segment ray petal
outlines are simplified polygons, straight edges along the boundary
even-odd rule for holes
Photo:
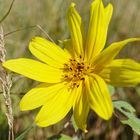
[[[29,46],[29,48],[32,54],[38,58],[40,60],[46,63],[51,66],[59,68],[62,68],[64,63],[67,63],[69,59],[70,58],[71,58],[70,54],[66,53],[63,49],[52,42],[49,41],[43,38],[39,37],[34,37],[30,43]]]
[[[38,126],[45,127],[56,123],[63,119],[67,114],[70,110],[72,106],[75,99],[75,94],[72,93],[70,89],[69,91],[66,86],[65,87],[58,91],[56,95],[55,96],[55,97],[50,98],[46,103],[41,109],[36,118],[35,122],[36,122]]]
[[[90,105],[91,109],[95,111],[100,117],[106,120],[110,119],[111,115],[112,117],[113,108],[111,99],[110,94],[108,90],[107,86],[103,79],[101,78],[97,75],[93,75],[87,78],[86,79],[86,89],[87,89],[89,105]]]
[[[116,42],[112,44],[104,50],[97,56],[93,62],[93,64],[92,64],[95,68],[96,73],[97,72],[103,69],[103,67],[111,62],[118,54],[123,47],[129,43],[137,41],[140,41],[140,38],[129,38],[131,39],[127,39],[119,42]]]
[[[51,84],[49,84],[43,83],[32,89],[24,95],[20,102],[20,108],[22,111],[27,110],[31,110],[39,107],[47,103],[48,101],[49,100],[53,98],[54,98],[58,91],[62,89],[65,85],[65,83]]]
[[[87,118],[89,111],[89,106],[86,93],[83,87],[82,82],[79,87],[75,90],[78,90],[76,91],[78,95],[74,105],[73,108],[74,114],[74,118],[76,123],[78,127],[79,128],[85,132],[87,132],[86,128],[87,126]]]
[[[84,31],[82,23],[82,20],[80,16],[76,10],[75,9],[75,3],[72,3],[68,10],[67,16],[68,20],[68,23],[70,30],[72,42],[72,46],[76,56],[84,55],[83,54],[83,41]]]
[[[114,86],[125,87],[129,87],[136,86],[139,82],[140,84],[140,64],[130,59],[116,59],[118,60],[114,60],[101,71],[99,75],[108,83],[113,85]]]
[[[18,59],[12,59],[5,62],[3,64],[4,67],[14,72],[18,73],[34,80],[40,81],[41,82],[54,83],[61,82],[62,80],[63,71],[62,70],[51,67],[46,64],[30,59],[24,58],[20,58]]]
[[[100,53],[100,52],[104,47],[106,41],[108,28],[109,23],[112,15],[113,9],[112,5],[110,4],[105,8],[104,8],[102,0],[94,0],[91,6],[90,13],[90,17],[88,33],[86,44],[86,58],[87,60],[92,62],[92,59]]]

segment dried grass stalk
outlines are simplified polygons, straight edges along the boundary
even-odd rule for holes
[[[6,70],[6,69],[2,67],[2,63],[5,62],[5,58],[6,52],[4,45],[5,45],[4,43],[4,39],[3,30],[1,26],[0,28],[0,63],[1,61],[0,69],[1,75],[0,80],[2,88],[4,98],[5,102],[5,104],[7,111],[5,113],[7,117],[8,122],[9,130],[8,140],[14,140],[13,122],[14,120],[13,115],[12,104],[10,96],[10,91],[12,84],[11,80],[10,79],[9,75]]]

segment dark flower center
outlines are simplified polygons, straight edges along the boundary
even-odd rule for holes
[[[80,81],[85,79],[85,75],[87,75],[90,71],[90,66],[85,63],[82,59],[81,57],[78,59],[70,59],[68,64],[64,64],[64,69],[63,69],[65,74],[64,75],[65,82],[66,81],[70,83],[70,88],[79,87]]]

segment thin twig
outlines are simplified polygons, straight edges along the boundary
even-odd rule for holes
[[[31,26],[20,28],[15,30],[4,34],[4,37],[7,37],[9,35],[17,32],[22,31],[26,29],[30,29],[36,27],[36,25],[32,26]]]
[[[1,23],[6,19],[10,12],[13,6],[15,0],[12,0],[12,1],[8,10],[4,16],[3,16],[1,20],[0,18],[0,23]]]
[[[46,31],[44,31],[44,29],[39,25],[36,26],[46,35],[48,39],[54,43],[55,43],[51,37],[50,37]]]
[[[12,104],[10,96],[10,91],[12,84],[11,80],[10,79],[9,75],[6,70],[1,66],[3,65],[0,65],[1,75],[0,80],[2,85],[2,89],[5,102],[5,105],[7,109],[6,113],[5,113],[7,117],[8,122],[9,130],[8,140],[14,140],[13,122],[14,120],[13,115]],[[1,26],[0,31],[0,62],[1,64],[6,61],[5,60],[6,51],[4,47],[5,43],[4,45],[4,39],[3,30]]]
[[[30,26],[17,29],[13,31],[9,32],[5,34],[4,33],[4,37],[6,37],[14,33],[28,29],[31,29],[36,27],[40,30],[46,35],[47,39],[49,39],[51,42],[56,43],[54,41],[44,29],[39,25],[32,25],[34,26]]]

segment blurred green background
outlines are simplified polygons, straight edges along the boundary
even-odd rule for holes
[[[26,29],[5,36],[5,45],[7,52],[7,59],[23,57],[34,58],[31,54],[28,49],[28,45],[31,39],[35,36],[41,36],[47,38],[45,34],[37,27],[29,28],[31,26],[40,25],[49,35],[57,44],[59,40],[63,40],[69,37],[69,30],[67,24],[66,15],[68,7],[72,1],[70,0],[16,0],[14,4],[10,13],[6,19],[1,25],[4,30],[4,34],[23,28]],[[119,41],[131,37],[140,37],[140,0],[103,0],[105,5],[109,2],[113,3],[114,10],[113,17],[110,24],[106,46],[112,42]],[[99,118],[92,112],[89,116],[88,123],[88,128],[89,132],[87,134],[83,134],[83,138],[87,140],[138,140],[139,138],[131,129],[130,127],[122,125],[114,116],[108,123],[104,121]],[[14,130],[17,136],[24,130],[30,126],[33,122],[37,110],[31,111],[21,112],[19,109],[19,102],[22,97],[26,92],[38,83],[19,75],[12,74],[12,80],[13,84],[11,92],[11,96],[13,104],[14,116]],[[25,140],[45,140],[50,137],[54,135],[58,135],[62,128],[68,118],[53,126],[46,128],[40,128],[36,127],[31,130],[26,137]],[[140,87],[138,86],[135,88],[116,88],[115,94],[115,98],[123,99],[131,103],[137,110],[137,114],[140,118]],[[132,58],[139,62],[140,62],[140,42],[128,45],[123,49],[118,57],[125,58]],[[8,133],[8,127],[6,118],[4,114],[5,108],[2,94],[0,94],[0,140],[6,140]],[[86,26],[88,25],[89,13],[89,8],[92,0],[76,0],[73,2],[77,3],[77,8],[84,21]],[[7,11],[10,5],[11,0],[0,0],[0,18],[2,18]],[[76,135],[73,128],[71,123],[67,128],[63,130],[63,133],[73,136]]]

